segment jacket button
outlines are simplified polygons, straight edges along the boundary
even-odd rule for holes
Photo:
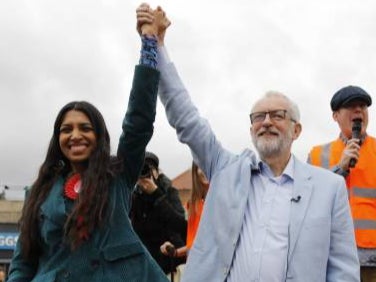
[[[68,271],[64,271],[63,276],[64,278],[68,278],[70,276],[70,272]]]

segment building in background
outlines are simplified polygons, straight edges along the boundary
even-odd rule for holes
[[[176,188],[179,191],[179,195],[182,203],[185,208],[187,207],[187,203],[190,197],[191,192],[192,188],[192,173],[191,168],[190,168],[180,174],[172,180],[172,186]]]
[[[24,192],[24,187],[20,186],[2,185],[0,187],[0,270],[4,270],[6,274],[8,271],[10,261],[12,257],[15,246],[18,239],[18,222],[21,215],[22,210],[25,191]]]

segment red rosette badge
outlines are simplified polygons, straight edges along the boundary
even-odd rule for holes
[[[82,185],[81,178],[79,173],[75,173],[77,174],[74,174],[70,177],[67,180],[64,186],[64,195],[68,198],[72,200],[78,199],[77,198],[79,193],[80,193]]]

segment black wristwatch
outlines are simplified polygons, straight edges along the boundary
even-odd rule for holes
[[[339,166],[337,165],[333,167],[332,168],[331,170],[335,173],[340,175],[344,177],[347,177],[349,173],[349,170],[344,170]]]

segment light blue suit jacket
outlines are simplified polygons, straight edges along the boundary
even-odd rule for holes
[[[224,149],[212,131],[207,121],[200,116],[181,81],[173,64],[169,65],[162,56],[161,63],[160,98],[165,107],[169,123],[176,129],[179,140],[190,147],[194,159],[207,175],[211,184],[206,200],[204,210],[194,245],[190,251],[182,282],[215,282],[226,281],[232,262],[243,221],[251,178],[251,169],[257,167],[257,158],[252,150],[245,150],[241,155],[235,155]],[[287,261],[286,281],[307,282],[312,281],[359,281],[359,266],[351,217],[344,180],[332,172],[303,163],[295,159],[293,196],[301,196],[300,201],[291,205],[291,214],[289,226],[289,247]]]

